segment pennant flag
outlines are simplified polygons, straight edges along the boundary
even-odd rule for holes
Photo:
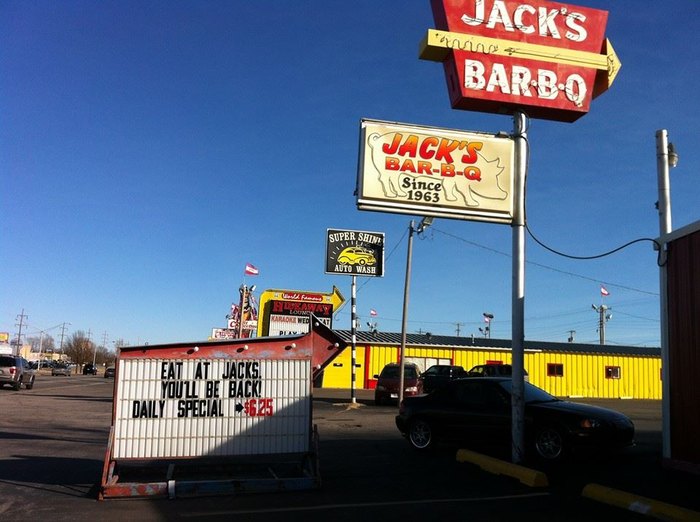
[[[378,315],[377,311],[374,309],[370,309],[370,316],[374,317]]]
[[[259,269],[253,265],[249,263],[247,263],[245,267],[245,275],[252,275],[256,276],[259,275]]]
[[[601,284],[600,291],[602,296],[607,296],[609,295],[609,291],[603,286]]]

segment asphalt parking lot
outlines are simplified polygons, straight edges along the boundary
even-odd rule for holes
[[[358,390],[356,403],[350,403],[348,390],[314,390],[314,420],[320,435],[320,471],[323,485],[317,490],[182,499],[96,500],[111,422],[113,380],[97,376],[50,377],[42,375],[33,390],[0,389],[0,409],[3,413],[0,429],[0,517],[27,520],[124,520],[220,519],[255,520],[356,520],[419,519],[426,518],[486,520],[517,519],[526,520],[590,520],[595,517],[619,520],[645,520],[654,514],[642,499],[649,499],[677,508],[666,520],[700,520],[700,477],[662,468],[660,456],[660,404],[655,401],[589,401],[623,411],[632,417],[637,427],[637,446],[611,459],[578,462],[566,469],[548,470],[548,487],[530,487],[509,476],[490,473],[473,464],[456,462],[454,448],[443,448],[428,454],[415,453],[401,437],[394,425],[395,406],[373,406],[370,391]],[[637,502],[623,508],[580,494],[589,483],[633,494]]]

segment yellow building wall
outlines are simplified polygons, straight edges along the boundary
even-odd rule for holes
[[[539,352],[526,356],[526,367],[529,373],[531,383],[558,397],[621,398],[648,399],[661,399],[661,388],[660,373],[661,361],[659,357],[562,353],[545,353]],[[548,364],[563,364],[563,376],[548,376],[547,371]],[[620,367],[620,379],[606,378],[606,367]]]
[[[589,398],[612,398],[661,399],[661,359],[657,356],[608,355],[561,352],[543,352],[527,350],[524,355],[524,366],[529,375],[529,382],[558,397]],[[512,363],[511,350],[439,348],[429,347],[422,348],[406,347],[406,358],[448,359],[468,370],[474,366],[491,361],[499,361],[505,364]],[[356,367],[356,388],[369,388],[374,375],[378,375],[387,363],[398,362],[399,348],[395,346],[365,345],[357,346]],[[323,387],[351,388],[351,348],[346,348],[324,371]],[[563,376],[548,376],[547,371],[548,364],[563,364]],[[620,379],[605,378],[607,366],[620,367]]]
[[[326,388],[345,388],[350,389],[352,382],[352,351],[349,346],[341,351],[323,371],[323,375],[322,386]],[[365,351],[367,349],[363,346],[357,346],[356,350],[355,385],[356,389],[361,389],[366,387],[364,376],[365,368]]]

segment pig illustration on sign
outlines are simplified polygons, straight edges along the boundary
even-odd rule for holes
[[[474,207],[479,206],[479,198],[503,200],[509,195],[500,185],[499,179],[504,169],[500,164],[499,158],[489,161],[479,152],[478,173],[467,170],[459,175],[455,175],[451,177],[443,177],[442,183],[446,201],[457,201],[460,195],[467,206]]]
[[[371,151],[371,160],[385,198],[397,198],[425,203],[455,203],[463,200],[466,207],[479,207],[481,199],[504,200],[509,196],[498,179],[504,170],[499,158],[489,159],[482,152],[485,143],[479,140],[455,139],[428,134],[389,132],[368,134],[367,143]]]

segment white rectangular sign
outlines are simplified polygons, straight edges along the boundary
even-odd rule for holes
[[[237,339],[239,334],[238,329],[231,329],[213,328],[212,331],[211,339],[216,340]]]
[[[308,333],[310,330],[309,315],[294,315],[270,314],[269,329],[269,336],[276,336],[295,335]],[[331,318],[316,317],[317,320],[329,328],[331,327]]]
[[[113,458],[118,459],[135,459],[299,453],[309,451],[311,422],[311,360],[159,359],[123,359],[119,361],[114,432]]]
[[[512,223],[513,214],[514,142],[510,137],[363,119],[361,123],[361,136],[357,188],[357,205],[359,209],[408,214],[503,223]]]

